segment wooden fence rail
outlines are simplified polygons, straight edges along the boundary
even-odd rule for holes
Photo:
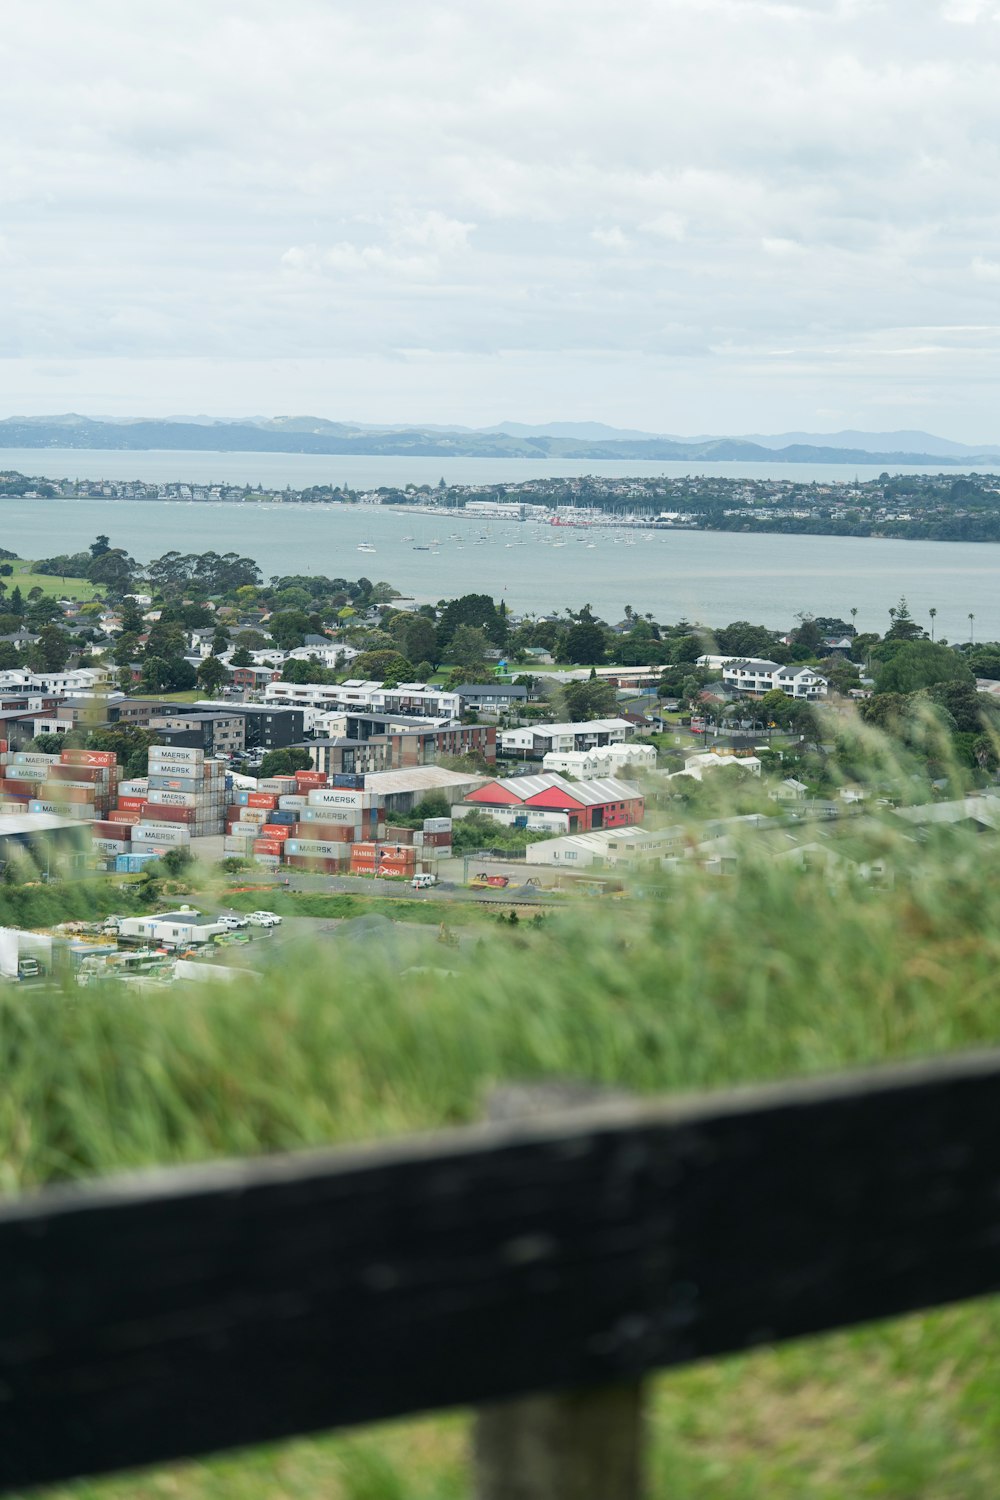
[[[41,1193],[0,1208],[0,1488],[7,1490],[367,1421],[539,1392],[628,1383],[647,1370],[1000,1290],[1000,1052],[933,1063],[676,1101],[614,1103],[537,1119],[355,1149],[156,1172]]]

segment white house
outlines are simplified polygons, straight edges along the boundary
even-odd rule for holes
[[[679,776],[689,776],[701,782],[706,772],[735,767],[741,768],[747,773],[757,776],[761,774],[762,763],[757,756],[734,753],[724,754],[712,751],[699,753],[686,757],[684,770],[672,774],[666,778],[672,780]]]
[[[759,696],[776,688],[792,698],[813,700],[826,695],[828,690],[827,680],[811,668],[796,664],[782,665],[769,660],[746,658],[736,658],[722,665],[723,684],[743,694]]]
[[[655,769],[657,757],[656,746],[636,743],[628,744],[617,743],[607,746],[585,750],[562,751],[554,750],[546,753],[542,761],[543,771],[572,775],[580,778],[616,776],[627,767],[637,767],[645,769]]]
[[[531,758],[541,758],[552,751],[561,753],[599,748],[623,743],[634,736],[636,725],[620,717],[576,722],[539,724],[501,731],[498,737],[500,754]]]

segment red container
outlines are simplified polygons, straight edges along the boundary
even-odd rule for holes
[[[252,792],[248,794],[246,805],[250,807],[266,810],[274,810],[277,806],[277,796],[269,793]]]
[[[122,839],[124,830],[121,824],[111,821],[98,820],[91,825],[92,835],[96,838],[118,840]]]
[[[295,837],[304,840],[326,842],[353,843],[355,838],[355,830],[351,825],[325,824],[317,822],[307,822],[295,825]]]
[[[94,786],[78,786],[71,783],[47,782],[40,785],[37,795],[39,800],[77,804],[86,804],[94,801]]]
[[[287,825],[263,825],[261,832],[262,839],[274,841],[282,842],[290,836],[292,832],[292,828]]]
[[[280,856],[281,852],[281,843],[277,841],[261,839],[253,841],[252,852],[256,854],[262,854]]]
[[[116,753],[71,748],[60,751],[60,761],[63,765],[83,767],[109,767],[117,765],[117,757]]]
[[[89,767],[85,765],[53,764],[47,768],[47,779],[52,780],[72,783],[109,784],[109,771],[105,768]]]
[[[13,797],[42,800],[51,800],[51,799],[39,796],[39,788],[42,783],[26,782],[10,778],[0,782],[0,792]]]
[[[147,802],[145,798],[137,796],[119,796],[117,805],[122,810],[142,812],[147,807]]]
[[[120,827],[134,826],[141,821],[141,816],[139,812],[130,811],[119,809],[112,809],[108,815],[108,821]]]
[[[196,821],[196,808],[156,804],[147,804],[143,815],[146,820],[165,823],[190,823]]]

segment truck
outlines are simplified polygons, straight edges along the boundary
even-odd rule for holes
[[[495,874],[491,875],[481,871],[470,882],[471,888],[480,889],[491,888],[502,889],[510,885],[510,876]]]
[[[42,974],[41,966],[36,958],[28,956],[19,958],[17,966],[17,980],[25,980],[39,978]]]

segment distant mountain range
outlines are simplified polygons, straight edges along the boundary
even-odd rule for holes
[[[98,419],[68,413],[54,416],[12,417],[0,422],[0,448],[233,451],[346,455],[642,461],[746,461],[799,463],[961,465],[979,462],[993,464],[1000,456],[1000,445],[967,446],[918,431],[875,432],[849,431],[827,434],[792,432],[776,435],[680,437],[612,427],[596,422],[557,422],[536,426],[507,422],[485,429],[428,426],[382,426],[334,421],[308,416],[230,419],[189,416],[160,419]]]

